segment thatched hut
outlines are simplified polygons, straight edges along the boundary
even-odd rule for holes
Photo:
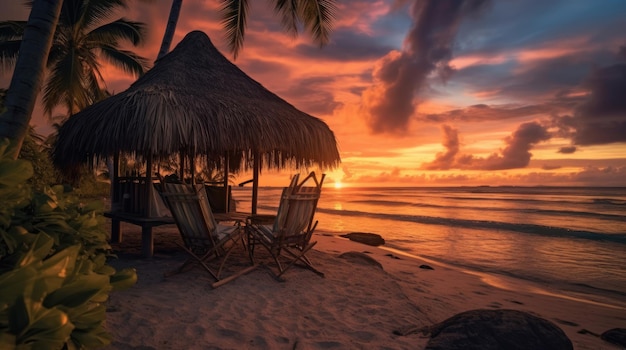
[[[123,153],[133,155],[146,160],[148,177],[152,172],[152,161],[180,154],[211,159],[228,154],[238,161],[230,164],[229,169],[255,169],[255,180],[259,168],[307,167],[317,165],[324,169],[338,166],[340,159],[334,134],[323,121],[299,110],[252,79],[222,55],[211,42],[205,33],[194,31],[186,35],[174,50],[157,61],[154,66],[126,90],[97,103],[70,117],[60,129],[53,155],[55,164],[62,169],[71,169],[80,164],[89,163],[97,159],[112,159]],[[256,201],[256,185],[253,191],[253,208]]]

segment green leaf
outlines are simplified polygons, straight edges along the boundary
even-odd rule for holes
[[[46,256],[50,254],[51,249],[55,241],[49,236],[44,234],[40,234],[35,237],[35,239],[30,246],[29,250],[23,257],[19,264],[21,267],[43,260]]]
[[[2,159],[0,162],[0,186],[15,187],[24,184],[26,180],[33,176],[34,173],[32,165],[28,161],[22,160]]]
[[[103,291],[109,289],[109,284],[108,277],[104,275],[94,274],[80,276],[72,282],[61,287],[50,294],[46,297],[43,304],[47,307],[62,306],[70,308],[74,308],[86,303],[95,296]]]
[[[23,344],[29,344],[34,349],[50,349],[61,348],[67,342],[74,327],[66,313],[58,309],[49,309],[39,306],[34,306],[40,304],[31,302],[26,304],[34,307],[30,311],[32,318],[30,325],[24,329],[19,333],[17,342]]]
[[[127,268],[117,272],[115,275],[110,277],[110,282],[113,286],[113,290],[116,291],[127,289],[131,287],[136,284],[137,280],[137,274],[135,268]]]

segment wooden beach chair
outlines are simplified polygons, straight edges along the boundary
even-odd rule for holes
[[[181,266],[172,272],[166,273],[166,277],[186,271],[194,265],[198,265],[205,269],[217,282],[211,284],[214,288],[233,280],[257,267],[251,266],[221,280],[220,275],[229,255],[240,242],[244,246],[244,231],[239,224],[228,226],[217,224],[210,207],[203,184],[193,185],[161,182],[161,194],[170,210],[181,235],[183,245],[176,243],[191,256]],[[218,266],[216,270],[209,266],[209,262],[217,262]]]
[[[276,218],[273,225],[254,224],[254,217],[247,220],[246,229],[248,236],[248,247],[251,261],[254,265],[254,248],[259,245],[267,250],[276,264],[278,272],[274,274],[278,280],[282,280],[282,276],[288,269],[297,264],[310,270],[323,277],[323,273],[315,268],[305,254],[317,243],[310,241],[317,224],[313,219],[321,193],[322,185],[325,175],[318,180],[314,172],[312,172],[299,183],[299,175],[294,176],[289,187],[284,188],[282,194]],[[312,183],[313,186],[304,186],[307,182]]]

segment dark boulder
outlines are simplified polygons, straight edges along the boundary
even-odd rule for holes
[[[354,241],[372,246],[377,246],[384,245],[385,241],[380,235],[372,233],[355,232],[346,234],[340,236]]]
[[[609,330],[601,334],[600,338],[608,342],[618,345],[618,346],[626,348],[626,329],[624,328],[616,328]]]
[[[370,265],[375,266],[383,270],[382,264],[375,259],[363,253],[359,252],[349,251],[351,252],[346,252],[339,255],[339,258],[345,259],[352,262],[357,263],[364,265]]]
[[[515,350],[525,350],[529,349],[540,350],[557,350],[561,349],[568,350],[573,349],[572,342],[559,327],[549,321],[518,310],[488,310],[472,310],[458,314],[440,323],[430,327],[430,339],[425,349],[434,350],[498,350],[502,349]]]

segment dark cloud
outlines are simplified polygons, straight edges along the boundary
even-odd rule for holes
[[[553,170],[559,169],[562,167],[557,165],[551,165],[545,164],[541,166],[541,169],[544,170],[548,171]]]
[[[333,31],[330,43],[322,48],[312,43],[308,44],[300,44],[295,47],[295,52],[308,58],[317,58],[329,60],[362,61],[376,59],[386,54],[394,48],[379,35],[371,36],[361,32],[357,32],[349,28]]]
[[[498,170],[522,168],[528,165],[532,155],[530,151],[535,144],[550,139],[550,135],[545,127],[536,122],[528,122],[519,126],[517,130],[510,136],[505,139],[507,146],[498,153],[495,153],[484,159],[474,159],[472,166],[482,170]]]
[[[459,152],[460,146],[458,135],[458,130],[455,129],[448,125],[442,125],[443,139],[442,145],[446,148],[446,152],[437,153],[434,161],[423,164],[421,168],[427,170],[448,170],[455,165],[457,156]]]
[[[392,51],[379,61],[373,72],[374,85],[363,93],[363,106],[368,118],[368,122],[372,131],[376,133],[404,133],[415,108],[415,94],[420,92],[424,85],[429,74],[436,71],[447,77],[450,72],[449,61],[451,57],[452,47],[460,22],[463,17],[476,11],[486,4],[487,0],[440,0],[436,1],[416,1],[410,8],[411,15],[414,21],[410,30],[405,39],[404,46],[402,52]]]
[[[537,143],[548,140],[551,137],[546,127],[534,121],[521,124],[516,131],[505,139],[506,147],[496,152],[485,158],[476,157],[472,155],[466,155],[461,153],[459,147],[458,131],[448,126],[442,126],[444,137],[443,144],[447,151],[436,154],[435,161],[421,164],[421,169],[430,170],[447,170],[451,169],[474,170],[501,170],[523,168],[528,165],[532,156],[530,151]]]
[[[567,96],[572,92],[572,88],[578,87],[592,69],[599,65],[606,65],[614,62],[615,53],[608,50],[602,50],[584,55],[577,53],[568,54],[557,57],[532,60],[531,62],[518,61],[512,57],[500,63],[470,65],[456,71],[453,80],[469,92],[476,94],[482,94],[488,91],[493,97],[504,98],[509,98],[517,100],[528,100],[541,101],[549,99],[555,96]]]
[[[499,120],[503,120],[524,117],[532,117],[540,115],[550,115],[560,110],[559,107],[553,104],[545,104],[521,106],[510,105],[492,105],[479,104],[470,106],[465,108],[452,110],[437,114],[427,114],[419,115],[419,119],[424,121],[440,123],[453,122],[475,122]]]
[[[589,99],[577,109],[570,123],[576,130],[573,136],[574,143],[580,145],[594,145],[626,142],[626,64],[616,64],[611,66],[595,70],[585,84],[590,90]]]
[[[297,108],[314,115],[330,114],[338,107],[342,104],[336,101],[329,85],[336,80],[334,77],[317,77],[299,80],[287,90],[280,91],[280,96],[293,103]]]
[[[572,154],[576,152],[577,148],[576,146],[568,146],[566,147],[561,147],[558,151],[558,153],[567,154]]]
[[[626,61],[626,46],[621,46],[619,50],[617,55],[619,60]]]

